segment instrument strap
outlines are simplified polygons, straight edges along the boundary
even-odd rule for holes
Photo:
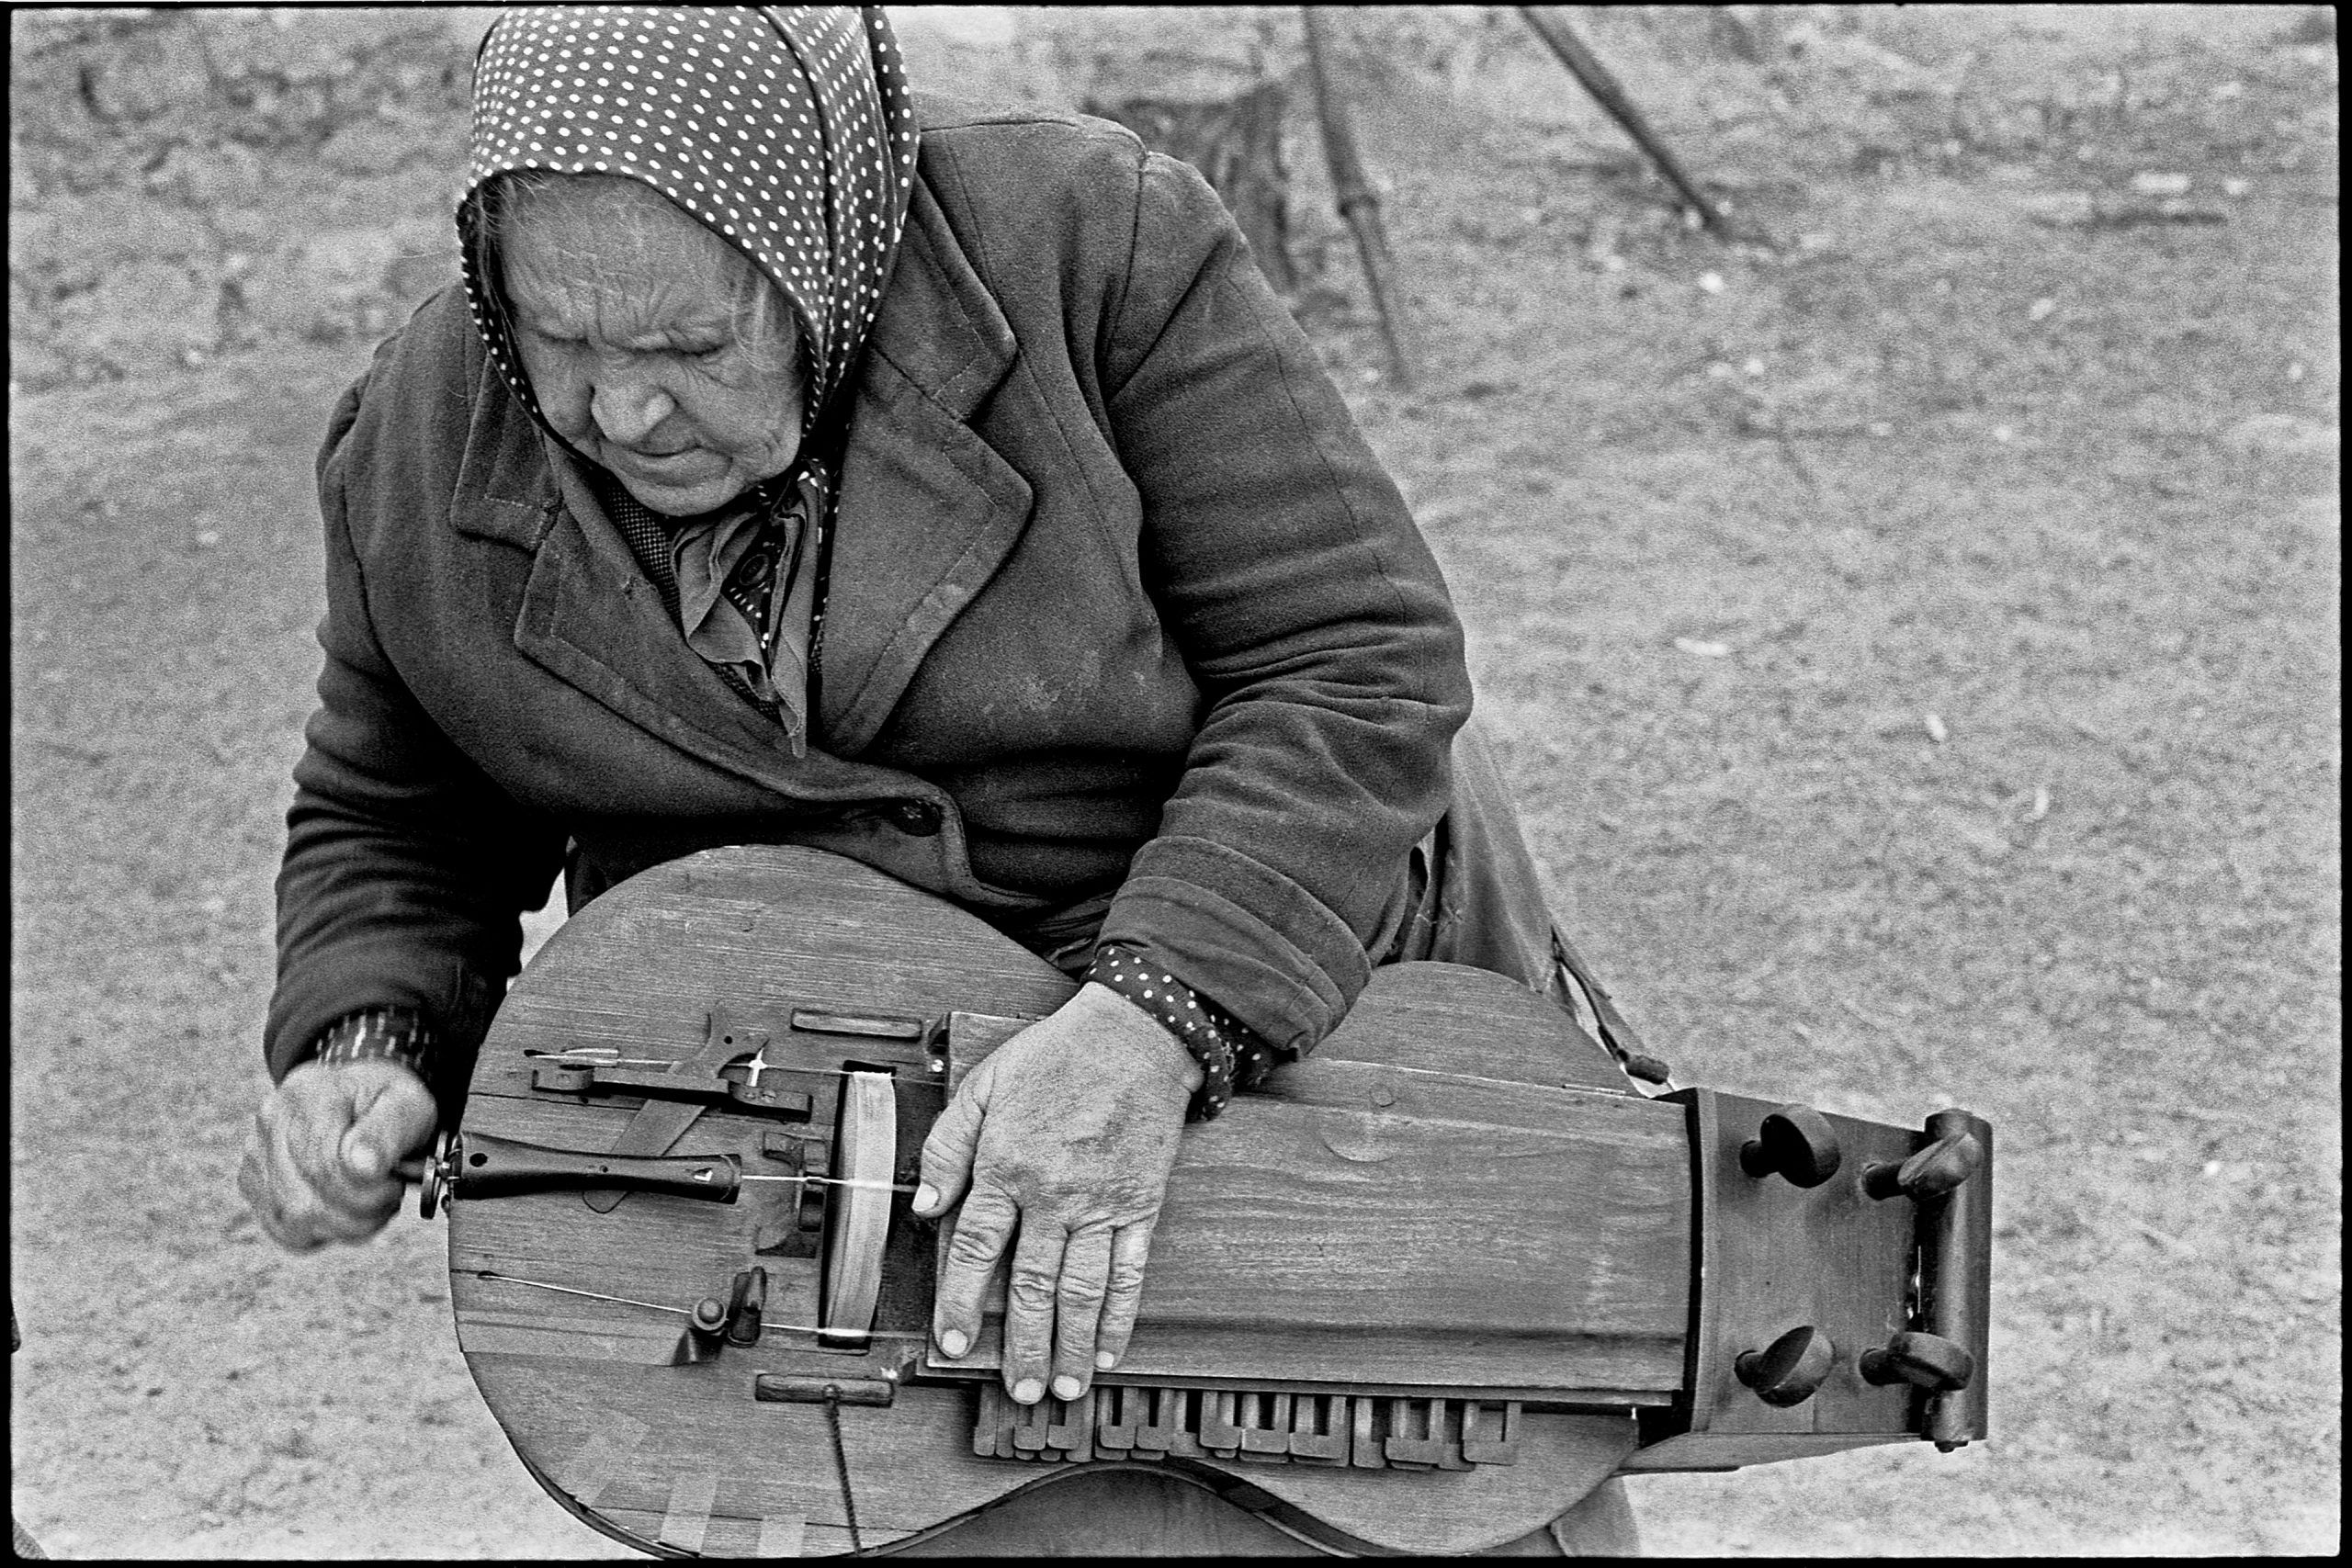
[[[863,1552],[862,1538],[851,1486],[845,1451],[841,1431],[838,1393],[829,1389],[824,1406],[827,1415],[845,1517],[854,1552]]]
[[[1606,989],[1555,923],[1550,935],[1555,964],[1582,991],[1597,1024],[1600,1042],[1629,1077],[1663,1087],[1670,1084],[1670,1069],[1664,1061],[1647,1053],[1639,1035],[1618,1009]]]

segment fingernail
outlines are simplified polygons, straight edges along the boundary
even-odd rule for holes
[[[935,1206],[938,1201],[938,1193],[933,1186],[927,1183],[920,1184],[913,1198],[913,1207],[918,1211],[926,1211]]]
[[[1012,1392],[1012,1398],[1017,1403],[1024,1404],[1034,1404],[1042,1399],[1045,1390],[1040,1381],[1035,1378],[1024,1378],[1016,1382]]]
[[[369,1144],[360,1143],[350,1145],[347,1156],[348,1162],[354,1170],[364,1175],[378,1175],[384,1169],[382,1157],[378,1150]]]
[[[969,1343],[967,1336],[961,1331],[950,1328],[939,1336],[942,1350],[950,1358],[960,1358],[967,1352]]]
[[[1097,1371],[1108,1371],[1115,1365],[1117,1358],[1113,1353],[1106,1351],[1098,1351],[1093,1359]]]
[[[1053,1389],[1056,1398],[1065,1401],[1075,1400],[1080,1393],[1080,1380],[1066,1374],[1054,1379]]]

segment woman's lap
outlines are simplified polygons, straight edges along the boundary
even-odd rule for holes
[[[1199,1556],[1220,1555],[1300,1556],[1331,1555],[1197,1485],[1160,1472],[1132,1469],[1082,1471],[1010,1498],[896,1556]],[[1550,1525],[1481,1555],[1631,1556],[1638,1551],[1638,1538],[1623,1483],[1608,1480]]]

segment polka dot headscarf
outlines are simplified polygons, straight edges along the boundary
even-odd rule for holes
[[[910,203],[919,133],[899,54],[882,8],[541,6],[510,9],[485,38],[475,70],[470,176],[458,210],[467,286],[477,326],[509,384],[536,416],[539,412],[510,339],[494,265],[481,246],[484,185],[498,174],[527,170],[626,176],[648,184],[743,253],[782,290],[797,316],[808,373],[803,434],[813,429],[848,379],[873,320]]]

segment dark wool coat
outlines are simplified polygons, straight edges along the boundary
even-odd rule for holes
[[[1136,944],[1274,1043],[1308,1048],[1340,1021],[1370,974],[1364,944],[1395,911],[1408,854],[1449,803],[1449,744],[1471,704],[1459,627],[1436,564],[1332,386],[1204,181],[1109,123],[1075,117],[984,115],[931,102],[907,234],[854,390],[805,758],[694,654],[569,457],[534,424],[490,365],[458,288],[429,299],[335,409],[318,468],[328,559],[324,659],[279,880],[279,975],[266,1049],[280,1077],[334,1017],[373,1003],[418,1007],[461,1049],[477,1039],[519,957],[518,918],[566,867],[572,907],[644,865],[724,842],[797,841],[842,851],[967,907],[1044,952],[1090,931]]]

